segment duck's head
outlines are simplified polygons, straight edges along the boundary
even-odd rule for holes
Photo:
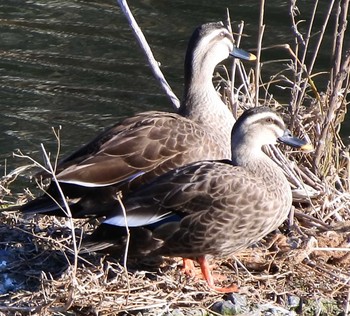
[[[278,142],[283,143],[295,148],[299,148],[303,150],[309,150],[310,146],[307,142],[298,138],[292,136],[291,132],[287,129],[283,120],[277,113],[266,107],[257,107],[246,110],[239,118],[236,122],[232,130],[232,143],[233,156],[234,158],[239,151],[241,155],[248,151],[255,152],[261,151],[261,147],[264,145],[275,144]]]
[[[221,22],[210,23],[204,24],[196,28],[191,37],[187,49],[185,61],[185,72],[189,76],[194,75],[194,71],[198,71],[207,73],[211,76],[216,65],[231,55],[235,57],[248,60],[253,60],[255,56],[251,54],[235,47],[233,38],[227,27]]]

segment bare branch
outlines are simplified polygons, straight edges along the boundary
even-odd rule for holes
[[[143,50],[148,61],[152,71],[155,77],[160,83],[166,94],[172,103],[175,110],[179,109],[180,105],[180,101],[173,92],[160,69],[159,64],[155,59],[153,54],[142,32],[132,14],[129,8],[126,0],[118,0],[118,3],[126,17],[129,23],[140,46]]]

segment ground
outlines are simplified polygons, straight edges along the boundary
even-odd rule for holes
[[[46,216],[25,216],[15,211],[3,211],[1,215],[0,234],[1,245],[0,256],[1,285],[0,312],[4,315],[145,315],[235,315],[344,315],[349,310],[350,280],[349,268],[350,264],[349,247],[349,228],[346,222],[336,228],[307,220],[300,213],[296,213],[293,227],[286,222],[279,232],[275,232],[266,237],[261,243],[225,260],[212,260],[215,273],[221,275],[218,283],[228,286],[234,283],[240,287],[239,294],[223,295],[210,290],[204,281],[184,275],[181,270],[181,258],[165,258],[163,262],[156,264],[150,260],[140,263],[129,261],[125,270],[124,263],[106,255],[93,253],[80,256],[74,253],[72,245],[72,231],[67,220]],[[74,230],[78,243],[81,236],[91,231],[94,225],[82,220],[74,220]]]

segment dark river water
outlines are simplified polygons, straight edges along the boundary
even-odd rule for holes
[[[50,151],[55,150],[56,141],[51,128],[61,126],[61,154],[66,154],[92,138],[99,131],[115,122],[120,118],[136,112],[154,109],[172,110],[170,103],[154,79],[142,53],[135,40],[127,22],[118,5],[114,0],[91,1],[87,0],[21,0],[0,0],[0,169],[1,175],[16,167],[27,163],[11,156],[17,148],[36,159],[41,159],[41,142]],[[260,1],[247,0],[223,1],[175,0],[169,1],[159,0],[129,1],[130,8],[143,31],[167,79],[179,98],[182,94],[183,60],[188,39],[195,27],[205,22],[222,20],[228,7],[235,27],[244,19],[246,36],[240,46],[252,50],[256,45]],[[293,43],[289,11],[290,1],[266,1],[264,45]],[[318,60],[318,69],[328,70],[329,62],[331,33],[328,34]],[[322,0],[316,17],[315,28],[322,26],[329,0]],[[313,1],[297,1],[301,12],[300,19],[309,19]],[[262,60],[289,58],[285,51],[277,50],[263,56]],[[278,71],[278,67],[272,69],[263,67],[263,74],[267,76]],[[281,102],[288,102],[281,93]]]

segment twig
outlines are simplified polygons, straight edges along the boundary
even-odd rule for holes
[[[241,88],[244,88],[244,96],[250,100],[246,104],[253,104],[253,97],[249,88],[249,79],[247,73],[243,64],[241,60],[235,58],[232,65],[231,76],[231,84],[230,99],[233,115],[236,120],[237,118],[237,105]],[[237,47],[241,46],[240,45],[241,39],[243,33],[244,25],[244,21],[241,21],[239,25],[238,35],[236,43]],[[237,70],[242,82],[241,87],[235,89],[235,79]]]
[[[302,88],[299,90],[295,90],[296,95],[295,95],[293,104],[295,105],[293,110],[297,112],[300,109],[308,87],[308,84],[310,84],[315,93],[317,99],[320,101],[316,88],[313,82],[310,78],[310,74],[312,73],[315,62],[319,54],[318,54],[321,44],[323,40],[324,36],[335,0],[333,0],[329,7],[325,21],[323,24],[317,44],[308,69],[306,68],[305,63],[311,36],[311,34],[318,5],[318,0],[314,4],[312,15],[305,41],[303,41],[303,52],[302,57],[300,62],[301,68],[307,75],[308,81],[303,81],[302,78],[303,71],[298,71],[297,67],[295,70],[297,74],[296,82],[303,82]],[[295,21],[293,13],[296,7],[295,0],[291,7],[292,15],[291,13],[292,18],[293,28],[296,34],[296,38],[300,40],[300,33],[297,28],[297,24]],[[296,51],[298,51],[298,40],[296,40]],[[320,103],[320,107],[321,113],[323,110]],[[298,52],[294,55],[297,56]],[[296,62],[298,59],[296,56]]]
[[[344,81],[349,74],[350,70],[350,49],[347,53],[344,61],[341,68],[334,81],[332,93],[330,97],[327,115],[324,120],[324,121],[320,137],[317,145],[315,154],[314,163],[315,168],[319,169],[320,160],[325,154],[325,149],[329,139],[329,129],[334,120],[335,113],[344,102],[346,97],[346,93],[342,93],[342,86]]]
[[[337,23],[338,21],[335,31],[335,37],[333,56],[333,62],[332,77],[334,78],[339,71],[340,71],[344,40],[345,33],[347,26],[347,20],[349,5],[349,0],[340,0],[339,3],[337,15]]]
[[[62,199],[67,212],[69,222],[72,235],[72,240],[74,255],[73,271],[72,276],[72,281],[74,287],[77,284],[76,277],[78,262],[78,253],[76,237],[75,232],[75,227],[70,209],[64,194],[58,181],[56,175],[54,171],[48,155],[43,144],[41,144],[42,150],[49,169],[51,173],[52,179],[55,183]],[[74,290],[72,293],[72,299],[71,304],[73,304],[74,298]],[[70,306],[67,306],[67,310],[68,310]]]
[[[234,92],[235,82],[235,78],[236,70],[238,63],[234,61],[236,61],[236,59],[234,59],[231,70],[232,75],[231,78],[231,84],[230,101],[232,105],[232,112],[235,119],[237,119],[237,102],[238,94],[237,96]],[[239,46],[241,37],[243,30],[244,26],[244,22],[242,20],[239,26],[239,33],[238,31],[239,36],[237,42],[237,46]],[[229,12],[227,12],[227,13],[229,17]]]
[[[312,248],[312,251],[332,251],[330,252],[337,251],[346,252],[350,252],[350,248],[338,247],[339,248],[335,247],[316,247]]]
[[[19,149],[18,152],[19,153],[13,153],[14,158],[15,157],[28,159],[30,161],[34,164],[34,166],[38,167],[45,171],[45,172],[50,173],[50,172],[46,167],[39,163],[31,157],[28,155],[23,154]]]
[[[159,81],[166,94],[172,103],[175,110],[179,109],[180,105],[180,101],[173,92],[171,88],[167,82],[159,67],[158,63],[155,59],[151,50],[142,32],[132,14],[129,8],[126,0],[118,0],[118,3],[126,17],[130,25],[137,40],[144,52],[148,61],[152,71],[157,80]]]
[[[261,67],[260,63],[261,53],[262,41],[265,28],[264,21],[264,14],[265,0],[261,0],[260,7],[259,26],[259,30],[257,48],[257,54],[256,71],[255,86],[255,106],[258,106],[259,100],[259,92],[260,72],[260,67]]]
[[[318,42],[316,47],[314,50],[314,54],[309,67],[308,71],[310,74],[313,70],[313,68],[317,58],[319,55],[318,53],[322,42],[324,37],[324,34],[328,25],[329,19],[331,17],[331,13],[334,5],[335,0],[332,0],[329,6],[325,20],[322,25],[322,27]]]
[[[130,285],[128,273],[127,264],[128,254],[130,238],[130,232],[127,219],[126,210],[121,198],[122,197],[121,192],[118,192],[117,194],[117,198],[122,210],[124,218],[125,227],[127,235],[125,249],[123,261],[123,265],[126,276],[127,284],[128,294],[126,298],[126,304],[128,304],[128,299],[130,294],[131,288],[130,290]]]
[[[61,148],[60,131],[62,128],[62,127],[60,124],[57,130],[57,132],[53,127],[52,130],[56,138],[57,142],[57,154],[55,156],[54,169],[56,173],[56,170],[58,163],[59,156]]]
[[[15,227],[15,229],[25,234],[27,234],[30,236],[35,237],[35,239],[39,239],[42,241],[47,241],[56,245],[56,244],[59,245],[60,249],[63,249],[72,254],[74,254],[73,250],[67,246],[63,244],[60,240],[56,240],[49,237],[43,237],[28,231],[18,227]],[[87,264],[91,266],[95,265],[86,259],[80,256],[78,256],[80,260]]]

